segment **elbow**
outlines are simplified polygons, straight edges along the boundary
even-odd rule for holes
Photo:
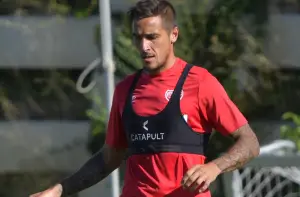
[[[258,147],[259,148],[255,148],[255,150],[253,152],[253,158],[255,158],[259,156],[260,152],[260,148]]]
[[[260,145],[257,139],[255,145],[254,143],[252,147],[253,147],[252,153],[253,157],[254,158],[258,157],[260,153]]]

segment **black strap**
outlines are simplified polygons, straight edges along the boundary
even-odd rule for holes
[[[187,77],[190,70],[193,66],[192,64],[187,64],[184,69],[175,87],[174,91],[171,96],[170,101],[170,103],[173,103],[174,101],[178,102],[180,101],[180,97],[181,91],[183,87],[183,85]],[[131,97],[134,91],[136,85],[143,71],[143,69],[140,69],[135,75],[131,85],[128,93],[128,97],[126,102],[126,106],[131,103]]]
[[[143,69],[140,69],[135,75],[129,90],[129,94],[127,95],[131,96],[134,91],[136,85],[143,71]]]
[[[173,101],[179,102],[180,100],[180,95],[185,81],[187,77],[190,70],[193,66],[192,64],[187,64],[184,69],[175,87],[174,91],[171,96],[170,101],[171,102],[175,102]]]
[[[136,85],[143,71],[143,69],[140,69],[140,70],[136,72],[136,73],[129,89],[125,103],[125,108],[131,108],[132,96],[133,93]],[[125,109],[123,112],[126,111]]]
[[[205,155],[205,149],[207,142],[203,142],[202,141],[203,145],[189,145],[169,144],[157,144],[153,145],[153,144],[140,147],[133,147],[135,146],[129,147],[128,154],[130,156],[136,154],[153,154],[161,152],[168,152],[185,153],[189,153],[196,154]],[[205,137],[201,138],[203,140],[204,138]]]

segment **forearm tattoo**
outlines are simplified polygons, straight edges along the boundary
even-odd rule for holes
[[[256,136],[248,124],[235,131],[233,135],[233,136],[236,141],[235,143],[225,154],[218,158],[213,161],[220,169],[223,172],[228,172],[240,168],[253,158],[257,156],[259,153],[259,145],[258,140]]]

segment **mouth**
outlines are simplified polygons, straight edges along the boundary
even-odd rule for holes
[[[155,57],[154,55],[150,55],[146,56],[142,56],[142,58],[145,62],[149,62],[153,60]]]

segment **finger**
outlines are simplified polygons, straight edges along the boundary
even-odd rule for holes
[[[41,195],[41,192],[40,192],[33,194],[28,197],[38,197],[40,193]]]
[[[191,187],[198,178],[201,177],[201,173],[199,171],[195,171],[197,172],[193,172],[195,173],[191,175],[186,181],[187,182],[184,182],[183,186],[184,188],[188,188]]]
[[[195,190],[203,187],[201,186],[205,184],[207,180],[207,176],[206,176],[202,174],[202,175],[198,177],[196,181],[195,181],[193,185],[190,189],[191,191],[195,191]]]
[[[28,197],[38,197],[40,193],[35,193],[37,194],[33,194]]]
[[[197,180],[203,176],[203,172],[200,170],[198,170],[193,173],[195,174],[193,174],[184,182],[183,186],[184,188],[188,188],[192,186],[194,184],[198,184],[194,182],[198,181]]]
[[[182,179],[181,184],[184,185],[185,183],[189,178],[189,177],[193,175],[195,171],[198,171],[196,170],[200,167],[199,166],[195,166],[193,167],[186,172]]]
[[[207,180],[203,182],[203,183],[199,189],[199,193],[201,193],[207,190],[208,189],[211,182],[207,179]]]

